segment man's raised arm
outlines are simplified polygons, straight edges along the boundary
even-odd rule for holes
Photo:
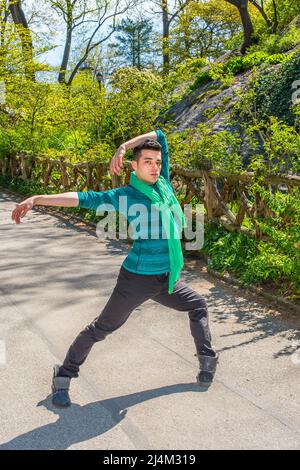
[[[110,162],[110,169],[112,174],[117,174],[119,175],[122,169],[123,162],[123,158],[127,150],[132,149],[137,146],[142,144],[148,139],[152,139],[156,140],[157,136],[155,131],[153,131],[148,133],[137,136],[126,142],[121,144],[112,158]]]
[[[159,129],[158,128],[155,132],[156,134],[156,138],[159,143],[161,146],[162,162],[162,166],[160,175],[162,176],[170,183],[169,159],[168,146],[166,138],[163,132]]]
[[[164,134],[159,128],[158,130],[137,136],[130,140],[120,145],[120,146],[111,160],[110,165],[110,169],[113,174],[120,174],[122,167],[123,158],[125,154],[128,149],[132,149],[137,146],[144,143],[148,139],[157,140],[160,144],[162,148],[162,163],[161,176],[162,176],[169,181],[170,180],[169,173],[169,164],[168,147],[166,139]]]

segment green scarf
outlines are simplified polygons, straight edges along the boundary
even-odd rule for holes
[[[162,213],[162,223],[168,238],[168,244],[170,264],[169,285],[168,292],[170,295],[173,291],[174,285],[179,278],[181,270],[184,264],[180,238],[179,236],[178,227],[174,220],[173,210],[177,215],[178,219],[181,223],[184,228],[186,224],[182,210],[179,203],[171,190],[168,186],[166,180],[161,175],[158,179],[156,183],[159,190],[162,196],[163,200],[154,187],[149,185],[137,177],[135,171],[132,171],[130,177],[130,184],[138,190],[147,196]]]

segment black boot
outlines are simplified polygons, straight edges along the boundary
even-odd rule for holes
[[[68,391],[69,391],[71,379],[68,377],[58,376],[60,365],[55,365],[54,367],[52,385],[52,392],[53,394],[52,398],[52,402],[55,406],[60,407],[67,407],[71,405],[71,402]]]
[[[210,356],[198,354],[196,354],[199,360],[200,368],[199,372],[196,378],[198,383],[201,384],[207,384],[212,383],[219,357],[219,353],[214,356]]]

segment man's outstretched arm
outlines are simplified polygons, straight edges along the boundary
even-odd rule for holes
[[[52,206],[75,207],[84,208],[97,211],[98,207],[100,211],[112,211],[119,210],[119,196],[124,194],[123,188],[115,188],[107,191],[92,191],[92,190],[84,192],[69,192],[51,195],[36,195],[28,198],[16,206],[12,213],[12,220],[19,224],[27,212],[37,205]]]
[[[66,193],[57,194],[49,195],[35,195],[28,198],[16,205],[16,206],[12,213],[12,220],[16,222],[16,224],[20,224],[21,220],[20,219],[24,217],[28,211],[32,209],[35,206],[41,205],[44,206],[54,206],[73,207],[77,207],[79,201],[77,192],[68,192]]]

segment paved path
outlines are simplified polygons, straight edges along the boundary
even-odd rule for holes
[[[95,345],[81,371],[80,378],[73,380],[71,393],[74,405],[66,410],[54,409],[49,398],[52,365],[61,361],[74,338],[102,309],[114,287],[119,268],[128,251],[126,246],[116,241],[99,242],[93,231],[37,210],[32,210],[19,226],[12,223],[10,215],[15,203],[14,197],[1,192],[0,197],[0,385],[0,449],[286,449],[300,449],[300,355],[295,342],[299,336],[296,317],[282,317],[242,295],[239,290],[227,287],[204,272],[199,262],[185,269],[181,276],[206,297],[209,306],[211,327],[215,346],[222,354],[215,382],[209,389],[201,389],[195,382],[197,360],[186,314],[166,308],[150,300],[135,310],[125,325],[104,341]]]

